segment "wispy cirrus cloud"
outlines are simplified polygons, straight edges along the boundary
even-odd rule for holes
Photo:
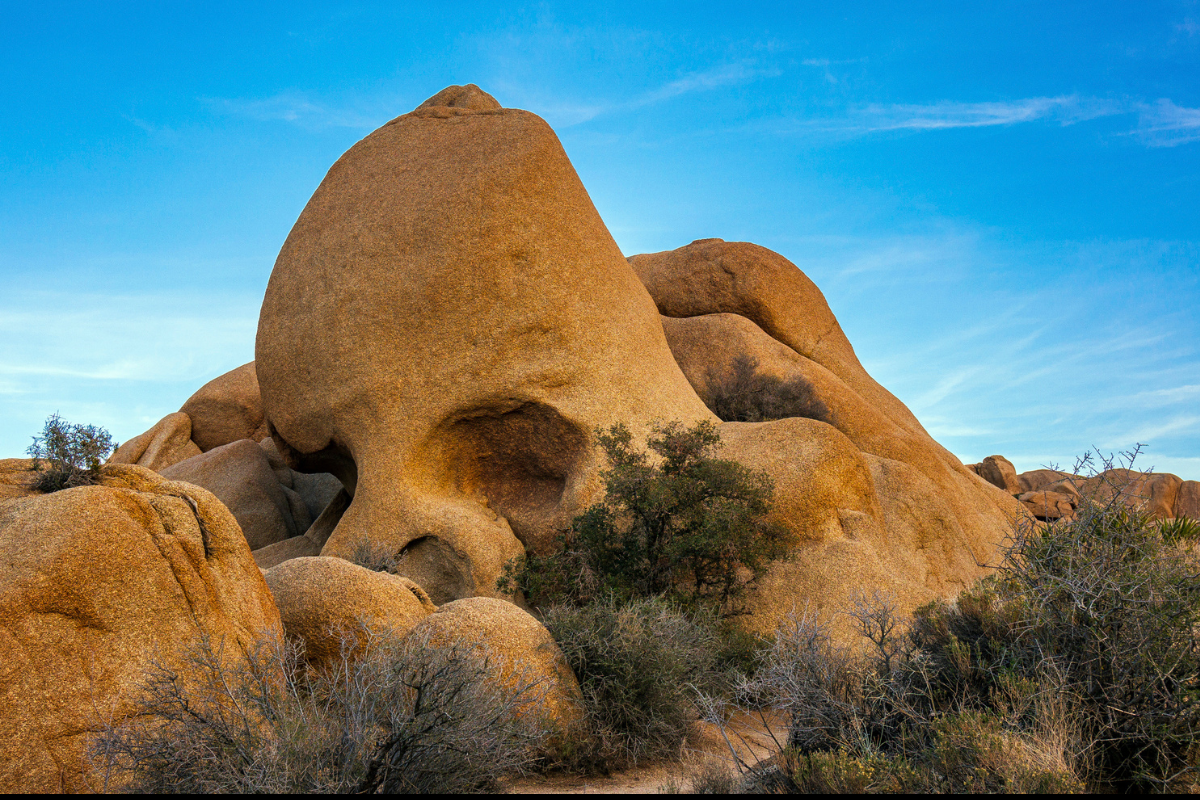
[[[1154,104],[1141,106],[1139,113],[1139,123],[1135,134],[1148,145],[1156,147],[1171,147],[1200,140],[1200,108],[1189,108],[1179,106],[1167,99],[1160,99]]]
[[[281,121],[309,128],[340,128],[371,129],[386,121],[388,112],[328,104],[312,100],[303,92],[285,92],[268,97],[256,99],[236,98],[201,98],[201,102],[216,114],[240,117],[263,122]],[[370,106],[385,106],[382,102],[372,102]]]
[[[777,76],[781,71],[773,68],[758,68],[746,63],[731,63],[719,65],[705,70],[690,73],[645,93],[633,101],[624,105],[628,107],[642,107],[689,94],[749,83],[763,77]]]
[[[1064,126],[1095,118],[1125,113],[1125,109],[1119,104],[1109,101],[1069,96],[1037,97],[1006,101],[984,102],[964,102],[944,101],[927,104],[900,104],[884,105],[874,104],[852,111],[846,122],[867,131],[910,130],[932,130],[1005,126],[1042,120],[1057,121]]]

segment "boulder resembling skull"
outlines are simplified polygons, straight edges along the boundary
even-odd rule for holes
[[[334,472],[354,497],[322,553],[350,558],[361,545],[401,554],[402,571],[428,589],[435,602],[491,593],[503,564],[526,548],[543,549],[598,490],[594,429],[621,421],[643,431],[654,421],[715,419],[691,388],[667,346],[656,307],[602,222],[554,133],[544,121],[529,112],[501,108],[490,96],[472,85],[448,89],[364,138],[337,161],[307,205],[281,249],[262,306],[256,348],[256,368],[273,437],[296,469]]]

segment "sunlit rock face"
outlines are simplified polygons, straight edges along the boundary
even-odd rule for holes
[[[348,558],[365,546],[400,555],[400,571],[425,588],[435,603],[492,593],[503,563],[528,549],[544,551],[577,513],[600,496],[602,460],[594,447],[596,429],[622,421],[642,436],[654,422],[716,420],[708,405],[739,354],[754,355],[762,371],[807,383],[823,412],[769,422],[728,422],[721,426],[726,455],[771,473],[777,483],[776,517],[795,533],[795,558],[774,568],[756,599],[750,626],[767,629],[796,605],[837,608],[858,591],[889,590],[906,606],[956,590],[982,571],[1016,511],[1016,502],[963,466],[927,434],[907,408],[865,373],[818,289],[787,259],[755,245],[707,240],[668,253],[622,258],[550,127],[529,112],[505,109],[475,86],[451,87],[371,134],[338,159],[308,204],[282,247],[262,305],[255,362],[264,411],[277,445],[294,469],[335,473],[354,497],[321,553]]]
[[[255,363],[263,402],[277,441],[297,467],[335,473],[355,496],[322,554],[348,556],[366,539],[404,552],[407,575],[428,588],[435,602],[491,593],[502,565],[527,547],[543,549],[597,491],[595,428],[622,421],[642,430],[654,419],[713,420],[672,359],[654,304],[608,233],[551,128],[533,113],[501,108],[491,97],[472,86],[450,88],[361,140],[333,166],[293,227],[276,262],[261,311]]]

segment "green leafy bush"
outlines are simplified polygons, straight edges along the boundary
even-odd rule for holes
[[[548,556],[531,556],[520,563],[510,564],[498,585],[503,591],[522,591],[535,608],[563,601],[583,604],[610,593],[626,598],[670,595],[686,603],[712,605],[726,615],[738,614],[744,593],[764,574],[771,561],[786,557],[788,537],[784,528],[767,520],[774,485],[767,474],[715,456],[720,440],[714,424],[702,421],[689,429],[678,423],[655,427],[646,442],[649,452],[635,450],[629,428],[617,424],[597,437],[611,465],[603,474],[606,490],[605,499],[574,519],[569,536],[560,537],[557,550]]]
[[[35,461],[42,474],[33,487],[41,491],[50,492],[73,487],[94,484],[99,480],[100,468],[114,446],[110,435],[104,428],[67,423],[56,412],[47,419],[41,435],[33,437],[33,443],[26,451]]]

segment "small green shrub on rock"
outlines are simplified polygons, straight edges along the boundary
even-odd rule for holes
[[[34,485],[35,489],[46,492],[98,483],[100,468],[114,446],[109,433],[101,427],[68,423],[56,413],[47,418],[41,435],[33,437],[33,443],[26,452],[34,459],[42,475]]]

